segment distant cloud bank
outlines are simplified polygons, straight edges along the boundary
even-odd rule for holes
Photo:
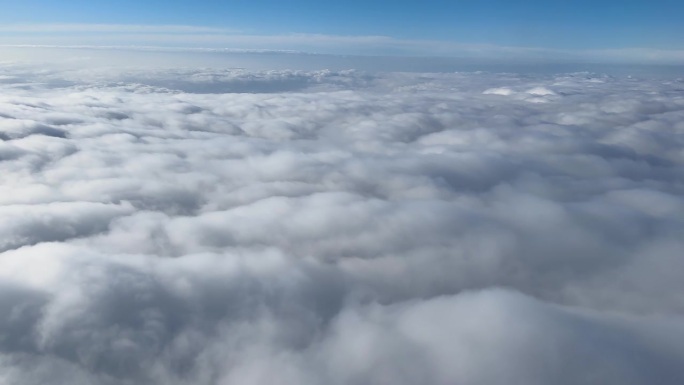
[[[0,382],[10,384],[312,384],[680,384],[684,374],[684,185],[684,84],[681,79],[642,79],[587,73],[532,75],[477,73],[400,73],[320,70],[78,69],[7,64],[0,67]]]
[[[6,46],[113,47],[154,47],[158,49],[168,48],[297,51],[317,54],[358,55],[430,56],[472,58],[495,60],[513,60],[559,62],[586,62],[648,64],[684,64],[684,51],[647,48],[643,47],[594,49],[590,50],[569,50],[532,47],[500,46],[488,44],[464,44],[457,41],[417,40],[395,38],[390,36],[350,36],[294,33],[272,35],[258,34],[221,28],[196,26],[168,25],[72,24],[11,24],[0,26],[0,45]]]

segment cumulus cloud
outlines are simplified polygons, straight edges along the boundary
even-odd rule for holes
[[[481,73],[402,73],[347,71],[273,71],[190,69],[64,69],[5,64],[0,75],[0,382],[22,384],[375,384],[512,384],[679,384],[684,376],[684,261],[684,188],[684,88],[682,80],[622,77],[584,73],[533,75]]]

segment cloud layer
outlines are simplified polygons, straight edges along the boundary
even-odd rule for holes
[[[311,54],[334,55],[401,56],[414,57],[451,58],[479,60],[481,65],[495,61],[500,63],[521,62],[528,64],[551,63],[584,63],[684,65],[684,50],[673,47],[669,49],[635,45],[629,46],[586,49],[568,49],[529,45],[506,45],[450,40],[411,39],[385,35],[343,35],[290,32],[292,33],[268,34],[202,26],[182,25],[89,24],[12,24],[0,25],[0,48],[32,47],[110,49],[180,50],[193,51],[201,50],[305,52]]]
[[[16,384],[387,384],[679,384],[684,376],[684,261],[680,258],[684,245],[684,84],[681,80],[641,79],[580,73],[546,76],[476,73],[424,74],[346,71],[150,70],[66,70],[6,65],[0,69],[0,382]]]

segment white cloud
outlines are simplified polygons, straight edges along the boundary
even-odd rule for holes
[[[463,59],[499,60],[504,62],[541,63],[616,63],[639,64],[684,64],[684,51],[675,49],[655,49],[644,47],[589,49],[558,49],[543,47],[506,46],[449,40],[430,40],[408,39],[379,35],[332,35],[290,32],[292,33],[268,34],[214,27],[179,25],[74,24],[10,24],[0,26],[0,47],[51,47],[56,48],[73,47],[103,49],[186,50],[273,51],[302,52],[331,55],[412,56],[453,57]]]
[[[235,33],[238,31],[225,28],[181,25],[137,25],[115,24],[5,24],[0,27],[0,32],[13,33],[35,33],[39,34],[52,33],[157,33]]]
[[[13,64],[0,67],[0,361],[0,382],[27,384],[156,384],[375,383],[678,384],[684,375],[683,239],[684,99],[681,80],[575,74],[410,73],[224,69],[70,69]]]

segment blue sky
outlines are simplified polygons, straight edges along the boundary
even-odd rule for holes
[[[400,41],[421,40],[459,44],[471,44],[570,50],[641,48],[668,50],[684,50],[684,0],[637,0],[549,0],[545,1],[479,0],[409,1],[352,0],[348,1],[262,0],[205,1],[170,0],[120,1],[104,0],[94,1],[14,0],[1,2],[0,29],[4,26],[0,44],[56,44],[62,42],[89,44],[97,39],[86,31],[52,31],[50,24],[107,24],[147,26],[180,25],[218,28],[214,30],[196,30],[191,34],[203,36],[194,40],[186,36],[175,41],[172,37],[160,39],[159,34],[178,34],[183,31],[156,31],[145,39],[140,37],[140,31],[108,31],[103,44],[125,44],[127,33],[131,44],[224,47],[232,44],[245,49],[250,43],[256,48],[307,49],[307,44],[295,44],[292,39],[284,41],[249,39],[239,44],[233,39],[211,39],[207,35],[281,36],[295,34],[338,36],[386,36]],[[32,28],[12,30],[12,26],[32,25]],[[91,38],[66,36],[89,34]],[[115,32],[120,36],[115,40],[111,35]]]

